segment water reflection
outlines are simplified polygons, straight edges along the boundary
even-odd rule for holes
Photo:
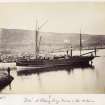
[[[10,87],[8,86],[3,89],[2,90],[0,93],[37,93],[86,93],[105,93],[105,57],[103,56],[101,57],[96,57],[93,61],[93,66],[91,65],[82,65],[75,67],[66,66],[60,67],[48,68],[44,70],[38,69],[40,70],[33,70],[23,71],[11,70],[11,74],[14,78],[14,79],[11,86]],[[102,54],[105,54],[105,52],[102,52]]]
[[[47,89],[47,92],[52,91],[52,92],[57,89],[57,91],[59,91],[61,87],[68,88],[61,85],[64,83],[67,83],[67,80],[69,81],[69,79],[67,79],[68,78],[67,74],[68,75],[76,69],[86,70],[90,69],[88,70],[94,70],[95,67],[93,65],[87,64],[89,65],[80,65],[73,67],[69,66],[65,66],[55,67],[43,69],[33,70],[33,69],[21,71],[17,71],[17,76],[20,77],[26,81],[27,81],[27,83],[23,85],[26,85],[26,87],[28,82],[28,86],[30,81],[31,82],[32,82],[31,88],[29,88],[33,91],[32,92],[35,91],[39,93],[44,92],[46,92]],[[28,90],[25,88],[27,92],[30,91],[29,93],[32,93],[30,92],[32,91]],[[63,80],[62,76],[63,78],[64,76],[65,80]],[[62,92],[66,90],[65,88]],[[24,92],[24,91],[25,90],[21,91]],[[37,87],[36,85],[37,82]],[[52,90],[50,91],[51,88]],[[66,75],[65,73],[66,71]],[[28,75],[28,79],[27,77]],[[36,80],[36,84],[35,82]],[[62,80],[62,84],[61,82]],[[34,86],[34,90],[33,88]],[[32,79],[29,79],[30,78]],[[56,79],[58,80],[55,80]],[[66,84],[65,85],[66,87]]]
[[[93,65],[89,64],[85,65],[76,65],[75,67],[73,66],[65,66],[53,67],[42,69],[33,69],[25,70],[21,70],[17,71],[17,75],[19,76],[24,75],[28,75],[35,74],[40,75],[38,74],[48,72],[57,71],[67,71],[70,75],[70,72],[77,68],[81,68],[83,70],[87,68],[91,68],[89,69],[94,70],[95,67]]]

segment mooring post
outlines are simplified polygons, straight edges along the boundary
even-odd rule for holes
[[[10,76],[10,67],[7,68],[8,76]]]
[[[72,56],[72,45],[71,47],[71,58]]]

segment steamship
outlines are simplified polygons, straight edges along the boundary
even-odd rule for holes
[[[48,57],[50,58],[42,57],[40,57],[39,54],[39,44],[38,37],[39,39],[38,31],[39,33],[39,28],[36,27],[35,34],[35,55],[34,59],[30,58],[31,59],[24,58],[26,57],[18,58],[16,61],[16,65],[18,70],[25,70],[34,69],[34,70],[47,68],[54,67],[69,66],[73,66],[71,67],[75,66],[74,67],[78,65],[88,65],[94,58],[95,57],[93,53],[92,55],[93,52],[91,52],[91,55],[89,55],[81,54],[82,48],[82,40],[81,31],[80,34],[80,49],[79,47],[80,51],[80,55],[74,56],[72,54],[72,47],[70,51],[71,52],[69,56],[68,51],[67,51],[66,55],[62,56],[57,56],[52,58]]]

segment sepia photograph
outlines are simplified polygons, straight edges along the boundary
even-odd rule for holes
[[[0,94],[42,94],[44,93],[49,94],[53,93],[54,94],[98,94],[105,94],[105,67],[104,69],[105,61],[105,2],[86,2],[80,1],[82,2],[47,2],[11,3],[0,3]]]

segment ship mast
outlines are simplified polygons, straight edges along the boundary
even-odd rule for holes
[[[80,55],[81,57],[82,45],[82,38],[81,29],[80,31]]]
[[[39,51],[38,44],[38,23],[36,19],[36,23],[35,36],[35,57],[37,60]]]
[[[39,47],[40,43],[38,41],[39,35],[38,34],[40,33],[38,33],[40,29],[44,26],[47,21],[44,22],[44,23],[39,26],[38,27],[38,23],[36,19],[36,23],[35,36],[35,58],[38,59],[39,49]],[[41,42],[41,38],[40,36],[40,40]]]

